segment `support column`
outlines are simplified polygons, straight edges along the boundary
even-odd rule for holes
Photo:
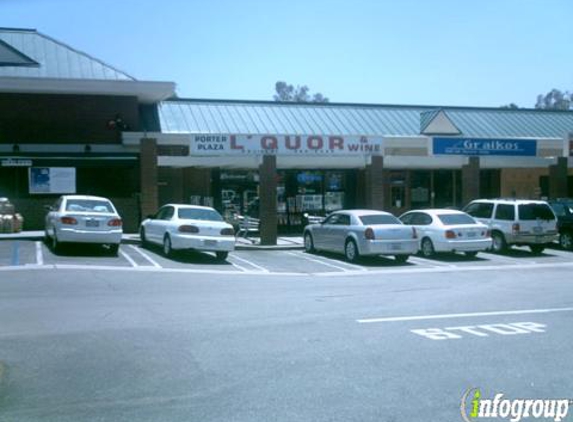
[[[383,161],[383,156],[375,155],[371,157],[371,164],[366,166],[365,173],[365,197],[366,207],[369,209],[380,210],[384,210],[385,204],[385,177]]]
[[[568,157],[557,157],[557,163],[549,167],[549,195],[550,199],[563,198],[567,197],[568,193]]]
[[[156,212],[158,207],[158,180],[157,157],[157,144],[156,139],[150,138],[142,138],[140,141],[140,213],[142,219],[148,215]]]
[[[260,208],[259,210],[261,245],[277,245],[277,186],[276,163],[276,156],[272,155],[265,155],[259,169],[260,180],[259,185],[259,194]]]
[[[465,205],[471,201],[480,197],[480,162],[479,157],[469,157],[469,161],[467,165],[462,165],[462,205]]]

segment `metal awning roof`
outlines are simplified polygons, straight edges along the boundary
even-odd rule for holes
[[[166,133],[269,134],[334,135],[400,136],[407,137],[420,135],[421,119],[423,124],[434,115],[431,111],[442,110],[464,137],[495,138],[563,138],[569,132],[573,132],[573,112],[524,109],[471,108],[467,107],[421,106],[319,103],[284,103],[261,101],[174,99],[160,103],[159,108],[161,131]]]

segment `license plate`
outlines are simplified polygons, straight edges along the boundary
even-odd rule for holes
[[[99,227],[99,221],[95,220],[86,220],[86,227]]]
[[[469,232],[465,235],[467,235],[467,237],[472,237],[472,238],[477,236],[478,235],[474,232]]]
[[[403,250],[402,249],[402,244],[398,243],[392,243],[389,245],[389,249],[393,251]]]
[[[207,246],[215,246],[217,245],[217,241],[215,240],[204,240],[204,245]]]
[[[539,234],[543,232],[543,228],[541,227],[533,227],[533,233],[538,234]]]

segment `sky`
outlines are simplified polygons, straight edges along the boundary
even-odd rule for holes
[[[573,92],[573,63],[571,26],[573,0],[288,0],[123,0],[0,0],[0,27],[33,28],[97,58],[139,79],[176,82],[178,97],[190,98],[272,100],[276,81],[309,86],[311,94],[319,91],[333,102],[497,107],[510,103],[533,108],[538,94],[544,94],[554,88]]]

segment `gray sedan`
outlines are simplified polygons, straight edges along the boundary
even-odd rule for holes
[[[346,210],[332,213],[321,224],[310,224],[304,228],[304,243],[306,251],[310,253],[319,250],[345,254],[347,261],[354,262],[361,256],[392,255],[399,262],[406,262],[409,256],[416,253],[418,248],[418,241],[415,229],[404,225],[390,213],[371,210]]]

